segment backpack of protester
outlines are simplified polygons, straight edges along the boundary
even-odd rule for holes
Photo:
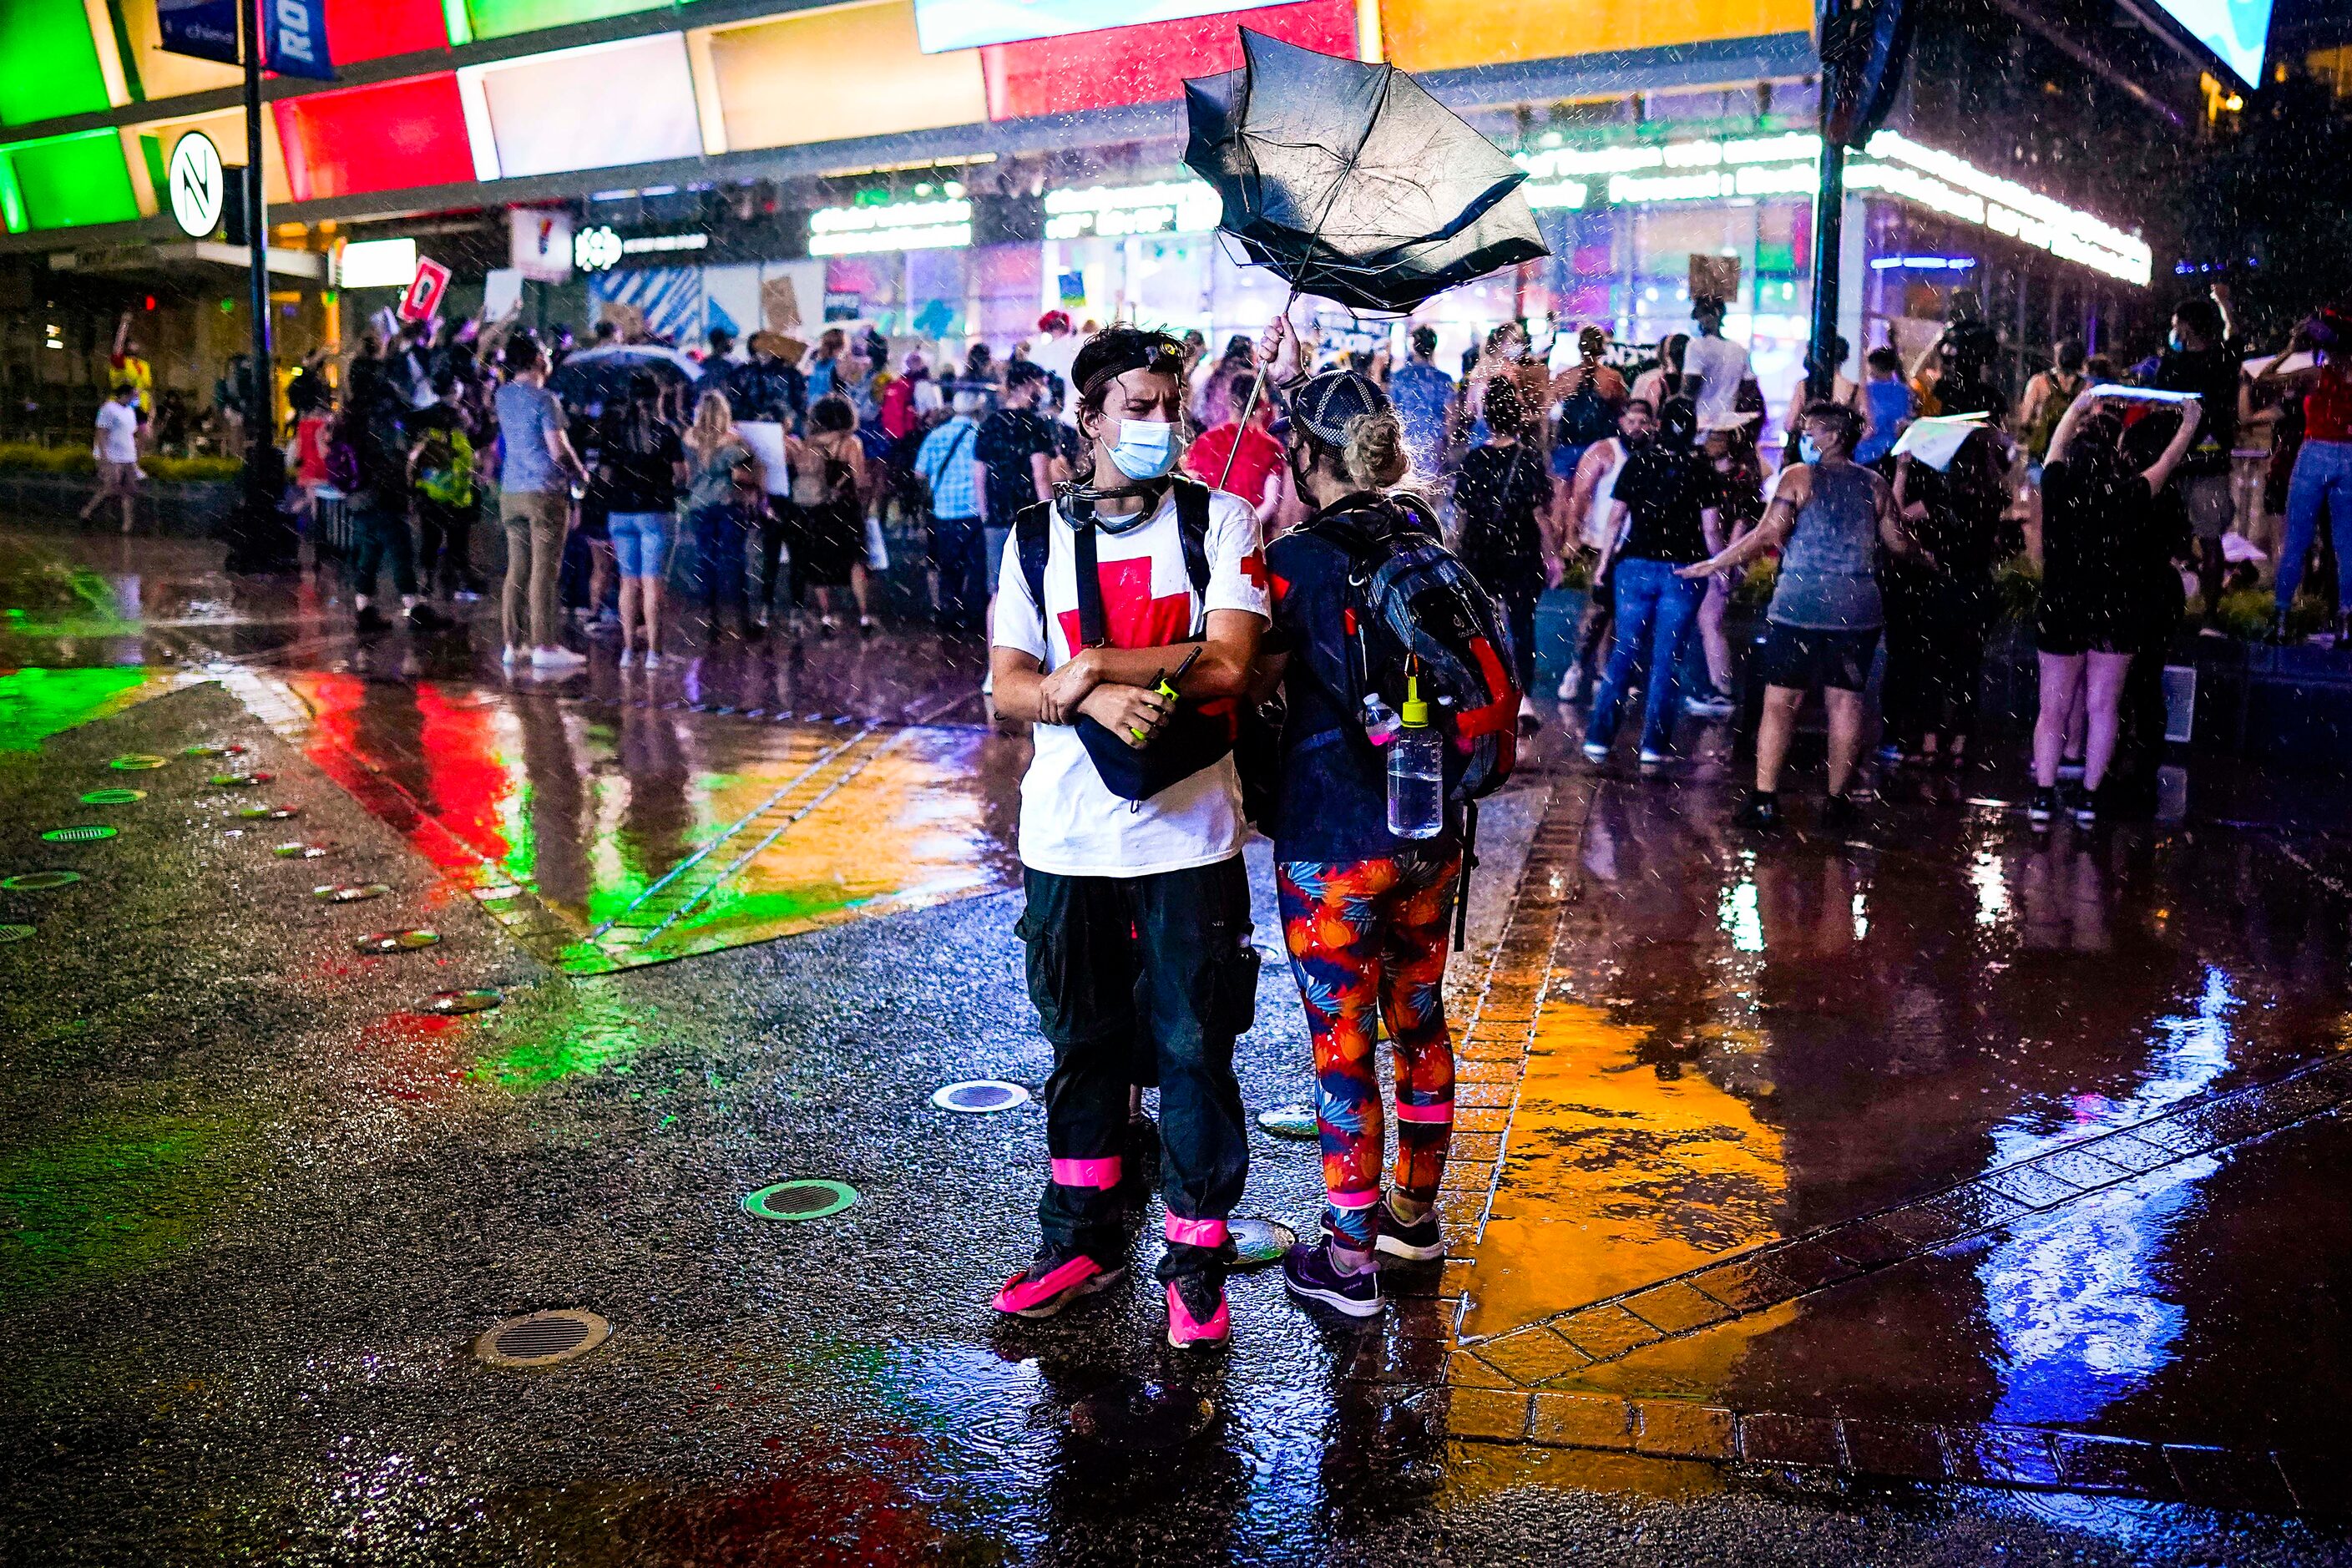
[[[1619,409],[1600,394],[1597,374],[1585,373],[1577,387],[1563,400],[1558,425],[1558,439],[1561,445],[1581,448],[1617,434]]]
[[[1498,790],[1515,771],[1519,692],[1515,683],[1513,648],[1506,612],[1460,558],[1442,542],[1435,516],[1412,497],[1391,495],[1325,513],[1305,526],[1345,550],[1350,560],[1348,616],[1351,677],[1357,686],[1360,712],[1374,710],[1373,698],[1391,713],[1402,708],[1410,666],[1448,738],[1448,795],[1457,802],[1473,803]]]
[[[453,426],[435,426],[426,431],[420,448],[416,482],[417,490],[427,499],[446,506],[466,507],[475,500],[474,472],[475,453],[467,433]]]

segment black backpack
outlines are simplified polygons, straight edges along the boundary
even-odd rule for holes
[[[1580,385],[1564,400],[1557,429],[1559,444],[1581,447],[1617,434],[1619,409],[1599,393],[1597,374],[1585,374]]]
[[[1340,548],[1349,557],[1349,648],[1359,713],[1363,696],[1376,694],[1394,711],[1405,700],[1409,665],[1447,737],[1449,796],[1472,803],[1498,790],[1515,770],[1519,700],[1507,616],[1467,566],[1441,542],[1436,518],[1413,498],[1372,496],[1320,515],[1302,527]]]

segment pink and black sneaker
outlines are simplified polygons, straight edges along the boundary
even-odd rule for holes
[[[1229,1343],[1231,1335],[1229,1311],[1221,1278],[1207,1274],[1189,1274],[1167,1283],[1168,1339],[1171,1346],[1181,1349],[1200,1346],[1214,1348]]]
[[[1104,1290],[1118,1281],[1125,1270],[1118,1265],[1106,1266],[1083,1251],[1049,1243],[1042,1245],[1029,1268],[1007,1282],[992,1301],[994,1310],[1029,1320],[1053,1317],[1079,1298]]]

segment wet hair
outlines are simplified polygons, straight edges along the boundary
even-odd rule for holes
[[[700,459],[707,459],[733,431],[732,405],[726,395],[717,391],[706,392],[698,399],[692,422],[684,437],[684,444]]]
[[[1050,375],[1045,367],[1032,361],[1024,359],[1013,361],[1007,370],[1005,384],[1008,390],[1034,383],[1045,383]]]
[[[1251,397],[1257,390],[1258,377],[1250,372],[1234,375],[1230,383],[1227,395],[1236,421],[1241,420],[1243,409],[1250,407]],[[1252,408],[1253,416],[1258,411]]]
[[[1487,426],[1495,435],[1515,439],[1521,434],[1528,423],[1525,401],[1517,387],[1507,380],[1497,378],[1486,384],[1483,403],[1483,413]]]
[[[526,334],[518,334],[508,341],[502,352],[502,360],[507,372],[513,376],[527,374],[543,366],[546,357],[543,348],[536,339]]]
[[[1648,416],[1654,421],[1657,416],[1657,409],[1649,400],[1643,398],[1628,398],[1620,410],[1619,416],[1621,421],[1625,414],[1638,410]]]
[[[660,379],[648,371],[639,370],[631,374],[628,388],[630,400],[634,403],[646,403],[658,401],[662,395],[663,388]]]
[[[1671,375],[1679,376],[1685,360],[1689,334],[1678,332],[1668,335],[1660,342],[1658,350],[1659,366]]]
[[[2086,356],[2084,343],[2079,339],[2070,338],[2061,341],[2056,347],[2054,360],[2057,368],[2069,373],[2081,370],[2084,364]]]
[[[1848,340],[1841,334],[1833,335],[1830,346],[1831,359],[1832,365],[1842,365],[1851,357],[1852,348]]]
[[[2218,304],[2210,298],[2199,296],[2184,300],[2175,309],[2172,319],[2187,331],[2210,342],[2218,342],[2223,335],[2222,315]]]
[[[1858,412],[1848,405],[1829,399],[1811,402],[1803,410],[1802,422],[1809,424],[1816,421],[1834,426],[1840,452],[1850,454],[1859,443],[1862,434],[1862,418]]]
[[[1253,356],[1253,341],[1245,334],[1233,334],[1229,339],[1221,357],[1224,363],[1248,363]]]
[[[2079,423],[2069,448],[2069,456],[2108,466],[2119,466],[2123,460],[2123,445],[2126,430],[2122,420],[2114,414],[2102,410],[2087,416]]]
[[[830,394],[818,399],[811,407],[809,416],[812,428],[820,433],[843,433],[856,430],[858,422],[856,407],[847,397],[835,394]]]
[[[1697,433],[1697,414],[1696,401],[1688,395],[1677,395],[1665,402],[1658,411],[1658,440],[1661,447],[1670,450],[1684,450],[1694,445]]]
[[[1882,346],[1869,352],[1864,361],[1869,371],[1876,374],[1900,375],[1903,367],[1900,353],[1890,346]]]
[[[1609,337],[1605,330],[1596,324],[1588,324],[1580,330],[1577,341],[1580,353],[1591,357],[1595,356],[1606,350]]]
[[[1328,371],[1310,379],[1292,395],[1289,436],[1292,450],[1306,457],[1309,469],[1327,468],[1356,489],[1386,489],[1399,485],[1412,470],[1402,425],[1386,396],[1375,384],[1355,371]]]
[[[1165,331],[1128,326],[1114,326],[1094,335],[1076,357],[1070,379],[1078,391],[1078,409],[1087,412],[1099,412],[1108,387],[1128,372],[1143,369],[1181,379],[1183,343]]]
[[[1408,341],[1412,353],[1426,357],[1433,357],[1438,348],[1438,334],[1434,329],[1424,325],[1412,329]]]
[[[593,330],[593,335],[597,342],[601,343],[615,339],[620,335],[620,328],[618,322],[608,317],[598,321]]]

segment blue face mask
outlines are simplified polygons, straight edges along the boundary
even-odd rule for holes
[[[1146,481],[1165,476],[1175,468],[1180,455],[1174,425],[1162,421],[1120,420],[1118,437],[1110,452],[1112,462],[1129,480]]]
[[[1809,433],[1800,437],[1799,449],[1801,460],[1808,464],[1819,463],[1822,455],[1820,446]]]

